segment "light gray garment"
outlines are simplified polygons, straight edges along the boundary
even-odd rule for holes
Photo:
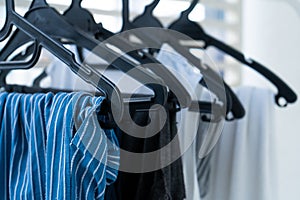
[[[178,126],[177,124],[181,151],[184,153],[182,157],[182,162],[184,178],[186,194],[186,200],[200,200],[200,194],[198,188],[196,157],[196,143],[194,142],[197,132],[199,122],[200,118],[198,113],[189,112],[188,109],[184,109],[177,114]],[[186,89],[189,91],[191,96],[195,99],[199,96],[201,96],[202,91],[198,84],[202,77],[202,75],[198,72],[193,70],[193,67],[188,63],[186,59],[179,54],[168,45],[163,45],[158,55],[157,54],[157,59],[163,64],[180,80],[181,80]],[[196,88],[198,88],[196,92]]]
[[[272,91],[265,89],[242,87],[237,90],[237,95],[246,109],[246,115],[243,119],[225,123],[224,130],[218,143],[210,156],[210,173],[208,181],[208,192],[204,199],[209,200],[277,200],[277,189],[276,136],[273,129],[274,125],[274,95]]]
[[[221,133],[220,126],[225,121],[221,120],[218,124],[206,123],[201,121],[199,112],[192,112],[187,109],[183,109],[177,114],[180,146],[183,155],[182,157],[186,196],[186,200],[201,200],[197,172],[197,162],[199,159],[199,154],[203,157],[207,155],[212,149],[212,148],[216,143]],[[190,94],[193,100],[202,100],[211,101],[211,97],[208,92],[208,91],[198,84],[203,77],[199,70],[192,66],[187,60],[168,45],[164,44],[156,58],[169,69],[182,83]],[[206,165],[202,165],[203,167],[201,170],[206,173],[207,171]]]

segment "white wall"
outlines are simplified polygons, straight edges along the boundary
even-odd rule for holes
[[[296,0],[244,0],[243,11],[243,49],[248,55],[257,59],[274,71],[288,83],[292,86],[300,98],[300,9],[300,2]],[[296,104],[291,105],[287,108],[281,109],[277,108],[276,119],[276,135],[278,139],[278,154],[279,200],[300,200],[300,133],[300,99]],[[243,79],[245,84],[250,85],[269,86],[265,80],[255,73],[252,73],[246,70]]]

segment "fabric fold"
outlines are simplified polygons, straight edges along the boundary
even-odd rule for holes
[[[98,118],[105,118],[105,116],[98,116],[97,109],[102,105],[103,97],[94,97],[86,93],[60,93],[55,95],[51,93],[45,94],[36,94],[0,93],[0,116],[1,120],[0,135],[0,165],[1,169],[0,184],[0,191],[1,199],[103,199],[105,191],[107,185],[113,183],[117,177],[119,162],[119,151],[118,142],[113,130],[109,129],[102,129],[98,122]]]

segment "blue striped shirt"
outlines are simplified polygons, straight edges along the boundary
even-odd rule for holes
[[[106,185],[113,183],[116,179],[119,165],[119,152],[118,143],[113,130],[102,129],[97,120],[101,117],[104,121],[106,116],[97,116],[97,112],[101,105],[103,98],[93,97],[87,94],[81,93],[72,93],[70,94],[62,93],[55,95],[51,93],[45,94],[34,94],[0,93],[0,195],[1,199],[96,199],[104,199]]]

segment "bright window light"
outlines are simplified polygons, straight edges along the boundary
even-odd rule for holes
[[[109,11],[116,10],[118,3],[119,2],[114,0],[106,1],[87,0],[83,0],[81,4],[83,6],[81,7],[88,8],[98,9],[100,10]],[[47,0],[47,3],[52,4],[62,5],[66,6],[70,6],[72,1],[73,0],[63,0],[65,1],[57,0]]]
[[[70,6],[72,1],[73,0],[63,0],[65,1],[57,0],[47,0],[47,3],[52,4],[62,5],[66,6]]]
[[[183,11],[189,7],[190,3],[186,1],[160,1],[158,5],[157,6],[154,11],[154,15],[160,17],[165,17],[177,15],[181,13]],[[171,8],[170,6],[171,4]]]
[[[202,4],[198,4],[194,9],[189,16],[189,18],[190,20],[198,22],[206,20],[205,19],[205,14],[206,16],[205,10],[205,6]]]
[[[118,6],[118,1],[114,0],[104,1],[103,0],[101,1],[97,0],[99,1],[93,0],[86,0],[82,1],[82,7],[89,8],[99,9],[101,10],[108,11],[112,11],[117,9],[118,8],[117,4]],[[121,2],[120,0],[119,2]]]

